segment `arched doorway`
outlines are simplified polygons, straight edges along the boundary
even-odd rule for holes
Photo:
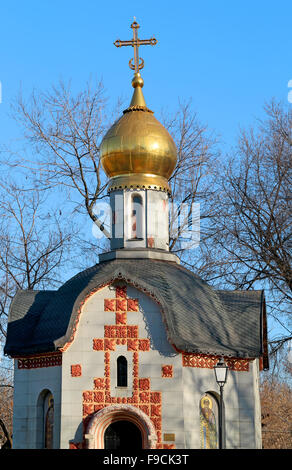
[[[135,447],[142,449],[147,449],[156,448],[157,438],[156,430],[152,421],[149,416],[135,406],[128,404],[112,404],[94,413],[89,421],[85,431],[85,444],[87,449],[104,449],[106,445],[119,445],[105,442],[105,434],[108,430],[109,440],[113,438],[114,431],[118,436],[122,434],[126,435],[128,434],[126,446],[134,448],[131,442],[132,437],[136,440]],[[118,428],[110,427],[116,423],[119,423]],[[130,428],[131,424],[135,426]]]
[[[105,431],[104,436],[104,449],[112,449],[121,450],[130,448],[134,450],[138,449],[142,449],[142,436],[140,431],[137,426],[133,423],[125,420],[116,421],[110,424]]]

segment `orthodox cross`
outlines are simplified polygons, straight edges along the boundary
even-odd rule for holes
[[[153,37],[149,39],[142,40],[138,38],[138,34],[139,24],[135,21],[130,25],[133,30],[133,39],[126,41],[116,40],[114,43],[115,47],[130,46],[134,47],[134,63],[132,63],[133,59],[130,59],[129,63],[129,67],[137,73],[144,67],[144,60],[139,57],[139,46],[144,45],[151,45],[153,46],[157,44],[157,40]]]

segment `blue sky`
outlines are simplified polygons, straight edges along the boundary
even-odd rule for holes
[[[135,1],[129,0],[110,1],[86,0],[25,0],[2,0],[1,6],[0,51],[0,79],[2,86],[2,102],[0,106],[0,146],[7,145],[20,136],[20,130],[9,115],[11,103],[21,88],[26,95],[36,88],[44,91],[60,80],[72,80],[73,88],[80,91],[90,77],[103,80],[108,95],[113,103],[121,96],[129,101],[132,93],[131,81],[132,73],[127,64],[133,53],[132,48],[115,49],[113,42],[117,39],[130,39],[132,35],[130,25],[135,15],[140,25],[139,36],[145,39],[155,35],[159,44],[154,47],[142,47],[139,52],[146,62],[142,74],[145,82],[144,91],[147,105],[157,113],[163,108],[174,110],[179,99],[192,99],[193,107],[198,114],[199,119],[220,135],[227,147],[234,143],[240,126],[247,126],[253,123],[255,118],[263,116],[263,105],[273,97],[288,103],[288,83],[292,78],[292,2],[287,0],[236,0],[191,0],[172,1],[160,0]]]
[[[2,85],[2,103],[0,107],[0,146],[17,136],[19,131],[8,114],[11,102],[22,86],[24,93],[29,93],[33,88],[46,89],[60,79],[71,80],[74,88],[81,89],[89,78],[102,78],[109,97],[114,101],[120,96],[130,100],[132,71],[127,66],[133,52],[132,48],[115,48],[113,43],[117,38],[130,39],[132,35],[130,25],[135,15],[141,26],[139,32],[140,38],[148,38],[155,34],[159,44],[154,47],[141,47],[140,52],[146,63],[142,73],[145,82],[144,91],[147,105],[157,113],[162,108],[174,109],[179,99],[192,99],[193,106],[201,120],[221,135],[222,141],[232,146],[239,128],[251,124],[256,116],[261,116],[263,104],[273,97],[288,102],[288,82],[292,77],[292,38],[291,29],[292,1],[209,0],[155,1],[139,2],[130,0],[103,2],[95,0],[47,0],[6,1],[1,4],[0,53],[0,78]]]

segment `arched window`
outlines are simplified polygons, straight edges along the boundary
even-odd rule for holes
[[[54,403],[53,396],[50,394],[47,398],[45,406],[45,427],[44,431],[45,431],[44,447],[47,449],[52,449],[53,447],[53,439],[54,417]]]
[[[123,356],[119,356],[117,360],[117,386],[120,387],[127,387],[128,379],[128,374],[127,359]]]
[[[143,237],[143,212],[142,214],[143,208],[143,203],[142,198],[141,196],[137,194],[133,194],[132,196],[131,205],[131,239],[142,239]]]
[[[53,449],[54,422],[54,401],[52,393],[46,389],[40,393],[37,403],[36,440],[36,448],[42,448]]]
[[[207,393],[201,398],[200,403],[200,445],[201,449],[218,449],[218,403],[216,398],[210,393]]]

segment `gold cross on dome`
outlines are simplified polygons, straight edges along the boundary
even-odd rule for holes
[[[157,40],[153,37],[149,39],[142,40],[138,38],[138,30],[140,26],[135,20],[131,25],[131,27],[133,30],[133,40],[123,41],[119,39],[114,42],[115,47],[130,46],[134,47],[134,64],[132,63],[133,59],[130,59],[129,63],[129,67],[137,73],[144,67],[144,60],[139,57],[139,46],[144,45],[151,45],[153,46],[157,44]]]

